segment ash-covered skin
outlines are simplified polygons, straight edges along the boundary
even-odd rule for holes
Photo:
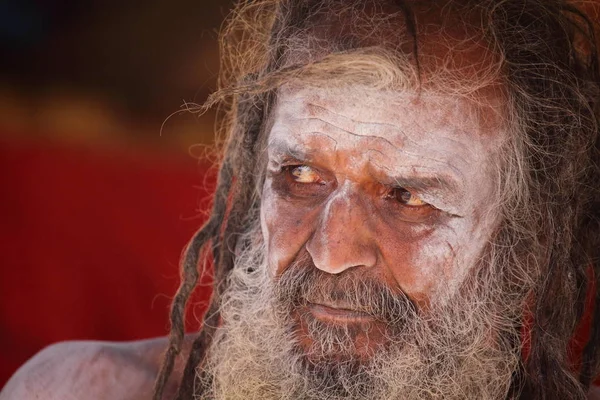
[[[309,253],[316,267],[331,274],[339,274],[351,268],[361,268],[363,273],[384,281],[393,291],[402,291],[421,308],[427,308],[433,303],[441,304],[455,293],[471,268],[475,265],[497,224],[495,157],[505,135],[499,115],[501,106],[493,96],[482,96],[478,102],[447,94],[423,92],[419,94],[377,91],[353,85],[333,88],[282,88],[279,93],[267,146],[268,169],[262,197],[261,220],[269,267],[275,276],[279,276],[304,249]],[[405,204],[406,191],[397,188],[408,190],[413,206]]]

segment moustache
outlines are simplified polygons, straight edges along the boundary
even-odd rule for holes
[[[394,292],[388,285],[365,273],[358,268],[351,268],[339,274],[329,274],[317,268],[307,252],[302,252],[279,277],[275,283],[275,290],[278,301],[290,309],[309,304],[340,304],[342,308],[367,314],[392,328],[405,326],[412,319],[416,317],[417,311],[416,304],[402,292]]]

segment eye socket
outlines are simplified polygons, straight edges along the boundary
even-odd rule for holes
[[[289,171],[290,175],[294,182],[302,184],[318,183],[322,181],[320,175],[312,168],[306,165],[299,165],[297,166],[290,166]]]
[[[282,196],[295,200],[314,200],[318,198],[322,195],[328,192],[331,182],[324,177],[321,171],[305,164],[292,164],[283,166],[278,172],[273,175],[273,182],[275,190]]]
[[[403,188],[395,188],[390,192],[389,197],[406,206],[413,207],[419,207],[428,206],[430,205],[417,196],[409,191]]]

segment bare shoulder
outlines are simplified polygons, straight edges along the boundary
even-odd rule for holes
[[[167,342],[165,338],[118,343],[84,341],[58,343],[45,348],[20,368],[11,379],[0,394],[0,400],[55,400],[85,399],[96,400],[113,399],[134,400],[151,398],[153,385]],[[176,377],[173,378],[170,390],[175,390]]]

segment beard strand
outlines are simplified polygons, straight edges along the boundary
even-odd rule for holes
[[[477,282],[477,290],[456,296],[441,306],[422,312],[402,293],[394,293],[385,285],[373,280],[329,275],[317,270],[307,256],[300,256],[277,280],[270,274],[264,260],[264,245],[259,239],[237,259],[227,290],[222,297],[220,310],[223,323],[218,329],[205,361],[197,374],[198,397],[205,399],[425,399],[505,399],[510,388],[512,377],[519,364],[519,353],[515,346],[519,333],[514,322],[519,310],[496,307],[500,291],[494,282]],[[298,315],[296,311],[308,302],[329,301],[342,301],[371,316],[384,327],[379,333],[383,340],[366,355],[357,350],[357,337],[361,335],[368,339],[372,326],[354,327],[324,323],[307,313]],[[303,347],[298,332],[298,320],[306,322],[308,335],[312,340],[309,348]]]

